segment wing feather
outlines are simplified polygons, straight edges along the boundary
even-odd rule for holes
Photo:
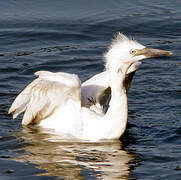
[[[111,90],[109,86],[109,75],[108,71],[104,71],[104,72],[98,74],[86,81],[82,84],[82,102],[83,106],[89,107],[90,106],[89,99],[92,98],[95,100],[99,107],[103,107],[103,106],[108,104],[109,103],[108,101],[110,100]],[[139,67],[141,64],[141,62],[135,62],[135,63],[131,65],[131,66],[128,70],[125,80],[124,84],[126,88],[126,89],[128,93],[129,88],[130,88],[133,77],[137,69],[139,69]]]
[[[54,73],[46,71],[39,71],[35,74],[40,76],[39,77],[29,84],[16,98],[12,104],[9,110],[9,113],[14,113],[13,118],[15,118],[20,114],[25,111],[22,121],[23,126],[24,125],[28,125],[32,123],[39,123],[41,120],[46,118],[53,114],[56,108],[62,107],[64,103],[70,98],[71,98],[76,101],[81,101],[80,97],[81,89],[81,84],[79,79],[78,76],[72,74],[64,73]]]

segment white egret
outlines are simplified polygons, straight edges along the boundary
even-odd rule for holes
[[[105,114],[99,107],[93,106],[88,107],[82,106],[81,99],[81,83],[77,75],[62,72],[54,73],[46,71],[39,71],[34,74],[40,76],[27,86],[17,97],[14,101],[9,110],[9,113],[14,112],[13,118],[16,118],[20,113],[25,112],[22,121],[22,125],[38,124],[41,127],[51,129],[58,134],[68,134],[77,138],[93,141],[97,141],[103,139],[118,139],[124,132],[126,128],[128,116],[128,109],[125,79],[127,74],[137,68],[141,60],[152,57],[172,54],[173,52],[148,48],[118,32],[118,34],[112,42],[108,50],[104,55],[105,61],[105,67],[106,71],[99,75],[100,80],[96,76],[92,79],[96,79],[94,85],[99,85],[103,84],[103,90],[110,86],[111,91],[111,98],[107,112]],[[88,81],[84,86],[92,84],[93,80]],[[103,83],[99,82],[104,76],[105,80]],[[101,96],[96,94],[96,100]],[[87,97],[89,96],[89,92],[88,93]]]

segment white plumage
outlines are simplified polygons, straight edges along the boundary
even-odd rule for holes
[[[95,107],[101,111],[103,107],[102,107],[105,103],[110,95],[109,80],[109,72],[110,71],[106,70],[105,71],[98,74],[97,74],[91,78],[86,81],[82,83],[81,94],[82,92],[82,105],[89,108],[91,104],[90,101],[92,97],[96,103],[94,107],[95,109]],[[125,81],[126,90],[128,91],[130,87],[132,79],[136,70],[138,69],[141,64],[141,62],[136,62],[132,64],[128,70]]]
[[[146,48],[146,47],[126,37],[125,35],[118,33],[104,56],[106,70],[87,81],[81,86],[81,82],[77,75],[62,72],[56,73],[45,71],[39,71],[34,74],[40,76],[27,86],[17,97],[9,109],[9,113],[14,112],[13,118],[16,118],[20,113],[25,112],[22,121],[23,125],[37,124],[41,127],[53,130],[54,133],[59,134],[68,134],[77,138],[86,140],[95,141],[102,139],[117,139],[123,134],[126,128],[128,115],[127,92],[132,77],[127,84],[127,79],[132,72],[136,71],[140,64],[142,59],[163,55],[171,55],[171,51],[166,51]],[[107,112],[104,113],[103,106],[111,92],[111,98]],[[111,91],[107,92],[108,87]]]

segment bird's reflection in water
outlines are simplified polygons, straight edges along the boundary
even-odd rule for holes
[[[73,139],[69,140],[64,140],[59,137],[53,135],[47,134],[42,133],[37,130],[33,130],[28,128],[23,128],[23,130],[19,135],[18,133],[18,138],[22,138],[26,145],[23,147],[24,153],[14,160],[24,162],[29,162],[37,165],[37,168],[44,170],[46,170],[42,173],[36,175],[41,176],[56,176],[57,178],[66,179],[112,179],[110,180],[119,179],[127,179],[129,174],[130,169],[128,164],[130,160],[131,160],[135,157],[122,149],[121,141],[118,140],[114,141],[108,141],[93,143],[83,142],[79,142]]]

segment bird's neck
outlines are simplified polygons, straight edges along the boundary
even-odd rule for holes
[[[126,89],[124,85],[125,76],[120,73],[113,72],[109,72],[109,84],[111,88],[112,96],[112,97],[115,96],[121,95],[126,93]]]
[[[124,85],[125,74],[123,73],[110,72],[110,80],[111,94],[111,98],[108,111],[107,110],[106,116],[105,114],[107,120],[110,127],[110,138],[119,138],[124,132],[126,128],[128,116],[128,105],[127,98],[126,89]]]

